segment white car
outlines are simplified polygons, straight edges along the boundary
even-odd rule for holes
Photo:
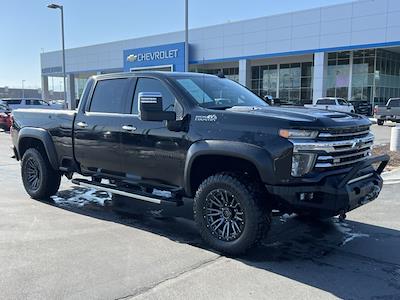
[[[346,101],[346,100],[342,98],[327,97],[323,98],[317,99],[316,104],[303,105],[308,108],[314,108],[328,110],[346,112],[350,113],[354,113],[355,111],[354,106]]]
[[[48,109],[57,109],[49,104],[45,100],[29,98],[24,99],[18,98],[8,98],[6,99],[2,99],[1,98],[0,103],[7,105],[11,110],[22,108],[27,108]]]

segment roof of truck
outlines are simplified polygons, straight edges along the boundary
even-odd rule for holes
[[[125,78],[139,76],[149,76],[159,78],[169,78],[174,77],[174,78],[190,76],[207,77],[217,77],[216,75],[212,75],[203,73],[187,72],[177,72],[155,71],[139,71],[137,72],[128,72],[114,73],[98,75],[94,76],[95,79],[100,80],[104,79],[121,78]]]

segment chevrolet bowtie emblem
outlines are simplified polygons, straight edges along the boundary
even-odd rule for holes
[[[354,141],[352,145],[352,148],[355,149],[360,149],[362,147],[363,143],[363,141],[361,140],[356,140],[358,141]]]
[[[134,54],[132,54],[128,56],[127,59],[128,62],[135,62],[137,60],[138,56]]]

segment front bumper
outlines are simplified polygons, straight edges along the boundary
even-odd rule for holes
[[[380,175],[390,159],[388,155],[381,156],[371,157],[357,164],[351,168],[349,172],[325,177],[320,182],[309,184],[302,184],[279,186],[266,185],[268,192],[274,196],[279,209],[290,212],[306,213],[323,217],[329,217],[337,215],[341,213],[350,211],[371,201],[377,198],[382,187],[383,181]],[[372,164],[380,164],[375,170]]]

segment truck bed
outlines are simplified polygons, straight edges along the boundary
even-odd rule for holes
[[[26,127],[41,128],[47,130],[50,134],[55,146],[59,162],[65,157],[72,158],[74,157],[73,152],[73,125],[76,112],[68,110],[55,110],[33,109],[17,109],[12,112],[14,117],[14,130],[19,131]],[[13,135],[13,138],[17,138],[19,135]]]

